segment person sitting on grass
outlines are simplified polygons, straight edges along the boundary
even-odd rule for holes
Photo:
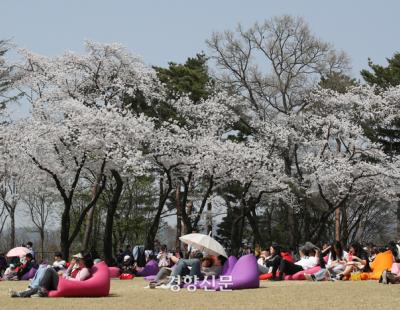
[[[338,245],[334,245],[333,247],[329,245],[330,246],[324,246],[324,249],[320,252],[319,261],[320,270],[312,274],[304,273],[304,276],[306,280],[313,281],[322,281],[326,280],[327,281],[332,281],[331,274],[328,269],[328,266],[325,262],[325,257],[328,252],[331,252],[329,255],[328,259],[328,263],[329,265],[329,258],[331,258],[332,251],[334,247],[335,249],[336,247],[336,253],[338,253]]]
[[[56,252],[54,255],[54,261],[52,267],[57,271],[64,271],[66,268],[66,264],[65,260],[62,259],[62,254],[60,252]]]
[[[132,257],[126,254],[123,260],[123,264],[121,270],[122,273],[125,274],[129,274],[134,275],[135,273],[135,266],[134,261]]]
[[[319,258],[320,252],[318,248],[314,246],[310,249],[304,246],[299,249],[300,260],[294,263],[288,261],[283,259],[281,261],[279,268],[280,273],[276,280],[283,280],[285,275],[293,275],[298,272],[312,268],[319,264]]]
[[[18,292],[10,289],[9,293],[10,297],[14,298],[19,297],[24,298],[31,297],[47,297],[49,291],[53,290],[57,290],[59,279],[59,275],[55,269],[50,266],[41,265],[36,274],[33,280],[26,291]],[[91,269],[93,265],[93,261],[92,256],[88,254],[79,259],[79,271],[73,279],[71,276],[63,276],[72,281],[84,281],[91,277],[90,269]]]
[[[160,268],[165,267],[169,267],[170,265],[170,260],[168,256],[167,248],[167,244],[166,246],[165,244],[161,246],[160,251],[157,255],[158,265]]]
[[[216,277],[221,273],[223,265],[227,259],[221,255],[214,259],[210,256],[203,258],[180,259],[176,264],[176,266],[171,275],[171,279],[168,284],[161,285],[161,288],[170,289],[174,286],[179,285],[180,279],[184,277],[189,277],[192,283],[196,279],[202,279],[206,277]]]
[[[32,254],[31,253],[27,253],[25,256],[21,261],[22,264],[18,270],[17,275],[18,280],[21,280],[24,275],[28,273],[31,269],[37,267],[37,266]]]
[[[281,263],[282,258],[281,255],[281,251],[282,249],[278,244],[274,243],[270,246],[269,253],[270,253],[270,257],[264,261],[266,262],[264,263],[267,268],[271,269],[272,275],[272,280],[275,280],[277,271]]]
[[[18,280],[17,275],[17,269],[15,265],[14,264],[10,264],[8,268],[5,271],[1,280],[5,281],[14,280]]]
[[[331,248],[330,247],[330,252],[328,257],[327,268],[332,276],[336,276],[336,275],[341,273],[345,271],[347,260],[348,262],[348,253],[344,250],[342,245],[340,241],[335,241],[335,242]]]
[[[358,242],[355,242],[350,245],[349,251],[348,258],[344,271],[338,274],[337,277],[338,280],[348,280],[352,272],[370,272],[371,270],[369,263],[369,259],[368,254],[362,247]]]
[[[176,268],[176,264],[179,260],[183,258],[183,253],[178,249],[173,253],[168,253],[167,257],[173,265],[174,264],[172,267],[161,267],[156,276],[154,280],[150,282],[148,286],[144,287],[147,288],[154,288],[160,286],[169,282],[168,278],[171,274],[174,268]]]
[[[257,261],[259,272],[259,274],[264,274],[269,272],[271,268],[266,266],[265,264],[267,260],[271,257],[270,253],[270,249],[266,250],[261,251],[259,257]]]

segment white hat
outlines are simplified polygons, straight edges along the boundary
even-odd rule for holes
[[[83,257],[81,253],[77,253],[79,254],[76,254],[71,257],[76,258],[82,259]]]
[[[127,255],[125,256],[124,257],[124,261],[127,261],[131,258],[129,257],[131,256]]]

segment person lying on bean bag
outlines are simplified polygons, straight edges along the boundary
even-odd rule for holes
[[[161,288],[166,289],[170,289],[173,287],[181,284],[180,282],[181,278],[187,276],[193,281],[197,279],[202,279],[206,277],[216,277],[221,273],[223,264],[225,263],[226,259],[223,255],[219,255],[215,261],[210,255],[201,259],[197,258],[187,259],[180,259],[176,264],[176,266],[173,270],[170,277],[171,278],[167,284],[160,285]],[[149,287],[153,288],[152,286]]]
[[[21,292],[10,290],[10,297],[24,297],[22,298],[30,297],[37,294],[37,297],[48,297],[48,291],[57,290],[58,285],[60,276],[54,268],[47,266],[43,267],[45,268],[40,269],[35,276],[33,283],[37,283],[37,285],[30,285],[29,289]],[[90,278],[91,276],[90,270],[93,265],[93,261],[92,256],[88,254],[81,259],[77,258],[77,262],[79,265],[79,270],[75,277],[67,276],[63,276],[67,279],[73,281],[84,281]]]

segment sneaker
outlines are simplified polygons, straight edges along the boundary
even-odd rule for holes
[[[162,289],[171,289],[173,285],[174,284],[169,283],[167,284],[163,284],[159,286],[158,287]]]
[[[148,285],[143,288],[145,289],[149,289],[150,287],[150,285]]]
[[[312,274],[310,274],[304,273],[304,276],[307,281],[315,281],[315,276],[314,278]]]
[[[10,289],[9,290],[9,295],[11,298],[20,297],[19,293],[17,291]]]
[[[177,284],[172,282],[173,283],[163,284],[159,286],[157,286],[157,288],[166,289],[176,292],[180,291],[181,288],[180,285]]]

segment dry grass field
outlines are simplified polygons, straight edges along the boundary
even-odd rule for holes
[[[0,310],[31,310],[36,309],[45,310],[50,309],[55,310],[74,309],[85,310],[89,309],[102,310],[120,309],[122,310],[137,309],[238,309],[321,309],[325,310],[330,309],[398,309],[400,302],[400,285],[382,285],[374,281],[354,282],[325,282],[315,283],[303,281],[296,281],[274,282],[262,281],[261,288],[257,289],[228,292],[206,292],[202,291],[190,292],[183,290],[177,293],[160,289],[144,289],[146,283],[143,279],[138,278],[126,281],[112,280],[111,295],[106,298],[62,298],[58,299],[44,298],[12,299],[8,297],[8,289],[12,288],[21,290],[26,288],[27,282],[0,282]]]

